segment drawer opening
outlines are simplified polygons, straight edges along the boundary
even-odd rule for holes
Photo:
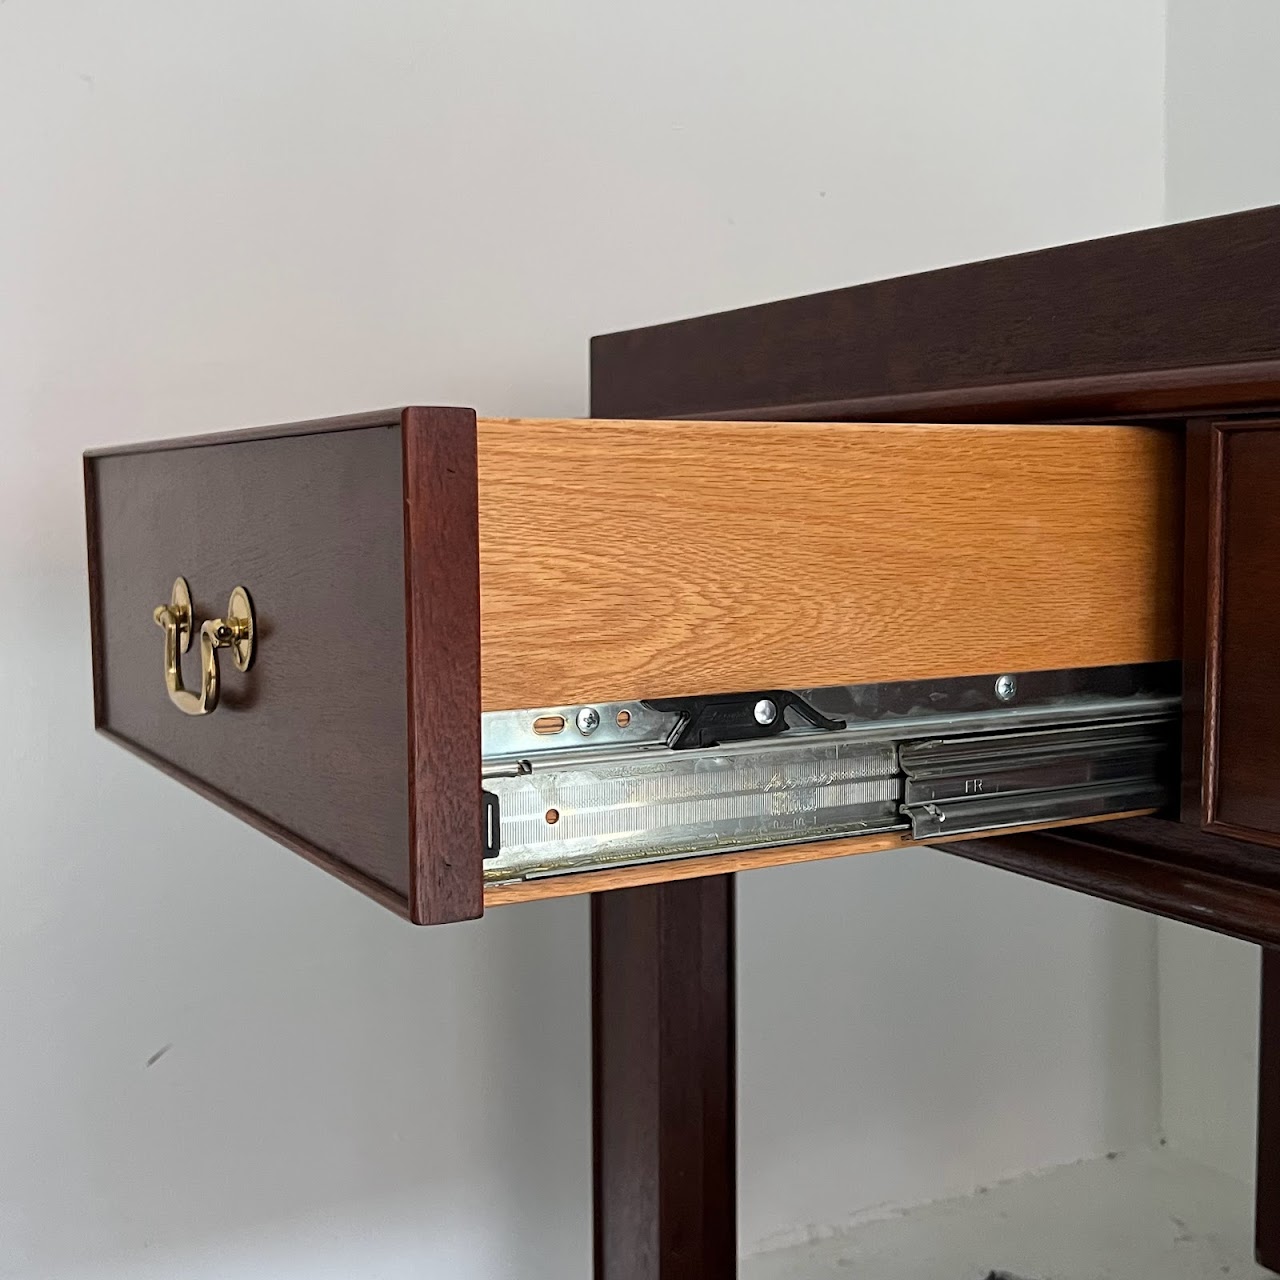
[[[482,717],[482,783],[496,810],[498,838],[485,860],[485,883],[496,884],[678,859],[896,832],[912,842],[1158,810],[1173,802],[1176,792],[1180,664],[1169,662],[1074,670],[1007,673],[929,681],[914,681],[484,713]],[[565,731],[550,739],[536,727],[549,716],[564,721]]]

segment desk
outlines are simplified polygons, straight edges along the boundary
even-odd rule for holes
[[[1280,678],[1272,656],[1280,617],[1280,306],[1280,208],[1268,208],[837,290],[593,339],[591,413],[596,417],[973,422],[1144,422],[1181,431],[1185,438],[1182,803],[1178,820],[1147,818],[942,846],[950,852],[1250,941],[1264,946],[1257,1208],[1258,1261],[1280,1272]],[[594,903],[597,1275],[613,1280],[732,1276],[735,1244],[732,885],[722,877],[597,896]],[[618,974],[630,974],[634,989],[622,993]]]
[[[469,409],[422,407],[96,452],[85,457],[96,723],[122,744],[408,919],[427,926],[470,919],[497,905],[568,893],[592,893],[595,1266],[601,1280],[723,1280],[736,1272],[734,871],[920,843],[1280,949],[1280,681],[1269,658],[1280,625],[1280,247],[1280,210],[1262,210],[821,294],[593,340],[591,422],[478,419]],[[1280,1270],[1280,950],[1265,953],[1257,1236],[1260,1259]],[[1015,782],[966,762],[940,792],[907,793],[913,751],[971,747],[991,762],[995,716],[1019,714],[1000,761],[1040,745]],[[1084,696],[1066,738],[1116,749],[1046,783],[1047,702]],[[791,749],[817,760],[807,792],[776,794]],[[679,516],[657,520],[617,496],[620,472]],[[816,821],[819,794],[851,795],[868,785],[864,808]],[[737,788],[751,792],[728,836],[706,816]],[[753,771],[741,763],[767,739],[784,752]],[[868,747],[888,722],[917,725],[909,737]],[[854,739],[860,773],[831,772]],[[937,714],[954,726],[945,741],[919,724]],[[801,741],[780,708],[819,732]],[[993,736],[964,735],[972,714]],[[832,690],[853,701],[819,711]]]

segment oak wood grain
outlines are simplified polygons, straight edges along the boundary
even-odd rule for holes
[[[480,420],[479,427],[483,709],[522,708],[583,702],[1091,666],[1178,658],[1180,630],[1181,440],[1145,426],[1053,427]]]
[[[1235,412],[1280,414],[1280,212],[1278,206],[786,300],[594,339],[591,351],[591,411],[595,417],[684,417],[774,420],[1052,421],[1162,416],[1178,429],[1187,416]],[[1153,817],[1075,827],[1074,832],[954,843],[947,847],[1056,884],[1256,941],[1280,942],[1280,887],[1274,851],[1202,832],[1200,798],[1209,453],[1207,431],[1188,433],[1186,705],[1183,825]],[[1280,1272],[1280,952],[1271,952],[1264,969],[1257,1223],[1258,1260]]]
[[[469,918],[505,894],[482,894],[477,689],[491,706],[539,706],[565,702],[1159,659],[1176,652],[1177,445],[1168,434],[1140,429],[481,421],[467,410],[424,408],[95,453],[86,462],[97,717],[104,731],[353,884],[422,923]],[[261,659],[243,679],[229,679],[219,712],[193,722],[167,704],[151,611],[178,572],[190,577],[201,616],[213,615],[234,582],[247,584],[260,610]],[[836,853],[819,846],[714,863],[722,870]],[[697,860],[622,873],[646,881],[698,874]]]

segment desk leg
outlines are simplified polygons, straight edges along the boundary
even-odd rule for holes
[[[733,876],[723,875],[595,894],[592,900],[594,1169],[594,1248],[596,1280],[732,1280],[737,1269],[734,930]]]
[[[1271,1270],[1280,1272],[1280,949],[1262,948],[1258,1139],[1255,1233],[1257,1262]]]

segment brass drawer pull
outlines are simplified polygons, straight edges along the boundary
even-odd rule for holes
[[[216,710],[219,698],[218,648],[229,648],[236,669],[243,672],[248,670],[253,660],[256,640],[254,611],[245,587],[237,586],[231,592],[225,617],[204,622],[200,629],[201,651],[201,688],[198,694],[183,687],[180,658],[190,648],[192,637],[192,608],[190,590],[186,579],[178,576],[173,585],[170,602],[155,609],[154,619],[164,630],[164,680],[169,697],[176,707],[188,715],[206,715]]]

